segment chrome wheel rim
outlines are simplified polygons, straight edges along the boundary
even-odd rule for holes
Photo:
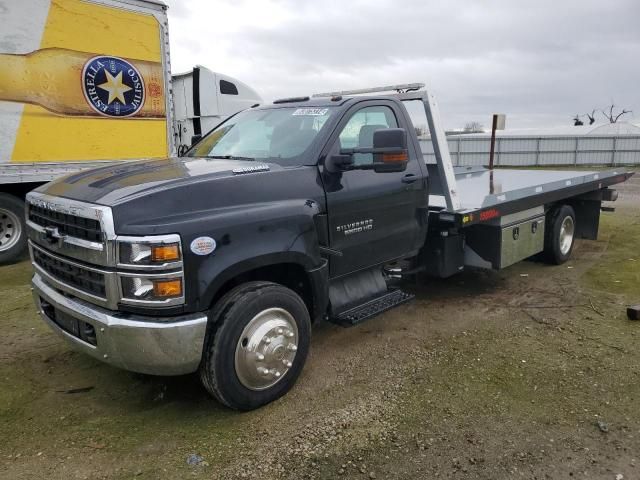
[[[574,235],[575,227],[573,218],[570,216],[566,216],[561,224],[560,233],[560,250],[563,255],[566,255],[570,250],[572,246]]]
[[[22,225],[17,215],[9,210],[4,209],[0,209],[0,252],[7,251],[16,245],[19,241],[22,234]]]
[[[238,341],[235,352],[235,368],[238,379],[248,389],[257,391],[268,389],[284,378],[291,368],[295,359],[298,343],[298,331],[296,323],[292,315],[287,311],[281,308],[270,308],[260,312],[246,325]]]

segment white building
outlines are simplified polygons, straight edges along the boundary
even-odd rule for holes
[[[614,124],[607,124],[530,129],[509,129],[496,132],[496,141],[494,163],[498,165],[524,166],[531,165],[640,165],[640,126],[625,122],[618,122]],[[460,166],[473,165],[488,165],[491,132],[448,136],[448,143],[453,163]],[[423,152],[427,161],[434,161],[430,141],[421,141]]]

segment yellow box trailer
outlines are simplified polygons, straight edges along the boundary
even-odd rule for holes
[[[23,0],[4,3],[0,11],[0,264],[20,258],[26,247],[24,220],[24,195],[30,190],[41,184],[67,174],[117,161],[167,157],[186,150],[192,141],[230,115],[262,101],[257,93],[241,82],[198,66],[190,72],[176,76],[177,91],[173,93],[169,51],[167,8],[162,2],[151,0]]]

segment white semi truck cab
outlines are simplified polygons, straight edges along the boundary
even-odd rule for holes
[[[226,75],[212,71],[205,67],[198,65],[191,71],[172,76],[173,88],[174,122],[174,130],[176,150],[179,155],[183,153],[195,142],[229,116],[246,109],[263,103],[262,99],[256,91],[241,81]]]

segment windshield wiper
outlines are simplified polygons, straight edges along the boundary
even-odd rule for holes
[[[255,158],[251,157],[238,156],[230,155],[212,155],[210,156],[205,156],[205,158],[218,159],[225,159],[238,160],[255,161]]]

